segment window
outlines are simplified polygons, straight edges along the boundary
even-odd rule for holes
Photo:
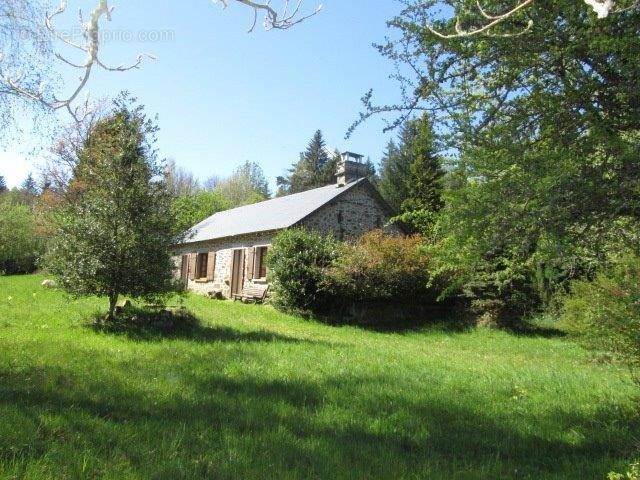
[[[259,279],[266,278],[267,274],[266,255],[267,257],[268,247],[265,246],[261,247],[256,247],[255,252],[255,277]]]
[[[195,279],[203,279],[207,277],[208,253],[200,253],[197,255],[196,268],[196,272]]]

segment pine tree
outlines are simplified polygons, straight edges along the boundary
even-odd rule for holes
[[[34,197],[38,195],[38,189],[37,184],[33,177],[32,173],[29,173],[27,177],[24,181],[21,186],[21,191],[29,197]]]
[[[442,179],[444,175],[441,158],[436,154],[437,149],[431,123],[428,117],[424,116],[413,124],[414,134],[408,149],[413,160],[410,166],[410,175],[408,183],[408,197],[402,202],[400,219],[413,230],[426,234],[433,221],[435,214],[441,210],[444,204],[442,196]]]
[[[335,175],[336,159],[327,152],[326,144],[323,137],[321,130],[317,130],[309,143],[305,152],[300,153],[299,161],[293,165],[288,176],[278,178],[279,190],[278,195],[296,193],[324,186],[333,183],[333,179]]]
[[[0,193],[6,192],[7,188],[6,182],[4,176],[0,175]]]
[[[378,177],[375,165],[372,160],[368,156],[367,159],[364,165],[365,165],[366,169],[366,173],[365,177],[374,185],[378,185],[379,177]]]
[[[402,204],[409,196],[410,166],[413,161],[413,157],[411,153],[411,145],[416,132],[416,128],[415,121],[408,121],[403,125],[397,142],[390,140],[384,153],[380,165],[380,179],[378,185],[380,192],[385,199],[396,211],[400,211]]]

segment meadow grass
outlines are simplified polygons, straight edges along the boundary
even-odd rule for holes
[[[634,438],[640,426],[636,406],[638,391],[623,368],[593,361],[589,353],[565,339],[514,335],[497,331],[448,332],[438,328],[385,334],[352,327],[329,326],[280,313],[268,306],[251,306],[190,296],[185,303],[201,323],[198,327],[174,336],[103,333],[87,326],[94,314],[106,308],[105,299],[72,300],[59,291],[42,289],[39,276],[0,277],[0,478],[71,478],[144,479],[219,478],[367,478],[488,479],[604,478],[609,470],[621,470],[633,458]]]

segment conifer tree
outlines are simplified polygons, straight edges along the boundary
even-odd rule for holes
[[[327,150],[326,143],[323,137],[321,130],[317,130],[308,145],[306,150],[300,154],[299,161],[292,166],[287,177],[278,177],[279,195],[296,193],[324,186],[332,183],[335,175],[336,158],[331,156]]]
[[[410,168],[413,158],[411,151],[411,145],[416,133],[416,128],[415,121],[408,121],[402,126],[397,144],[394,140],[390,140],[384,153],[380,165],[380,179],[378,185],[380,191],[382,195],[392,208],[399,212],[403,203],[409,196],[409,181],[411,173]]]
[[[0,193],[6,192],[7,188],[6,182],[4,176],[0,175]]]
[[[34,197],[38,195],[38,188],[36,182],[33,177],[32,173],[29,173],[27,177],[24,181],[21,186],[21,191],[29,197]]]

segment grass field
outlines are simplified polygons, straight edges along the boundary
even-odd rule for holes
[[[104,299],[71,300],[60,292],[42,289],[39,276],[0,277],[0,478],[112,478],[208,478],[309,478],[544,479],[548,478],[601,479],[612,469],[621,470],[631,459],[640,423],[634,403],[639,393],[621,367],[596,362],[582,349],[562,338],[523,337],[483,329],[462,334],[433,329],[419,332],[380,333],[349,327],[331,327],[281,314],[269,307],[249,306],[189,296],[187,306],[201,321],[201,326],[171,338],[102,333],[87,327],[92,315],[105,307]]]

